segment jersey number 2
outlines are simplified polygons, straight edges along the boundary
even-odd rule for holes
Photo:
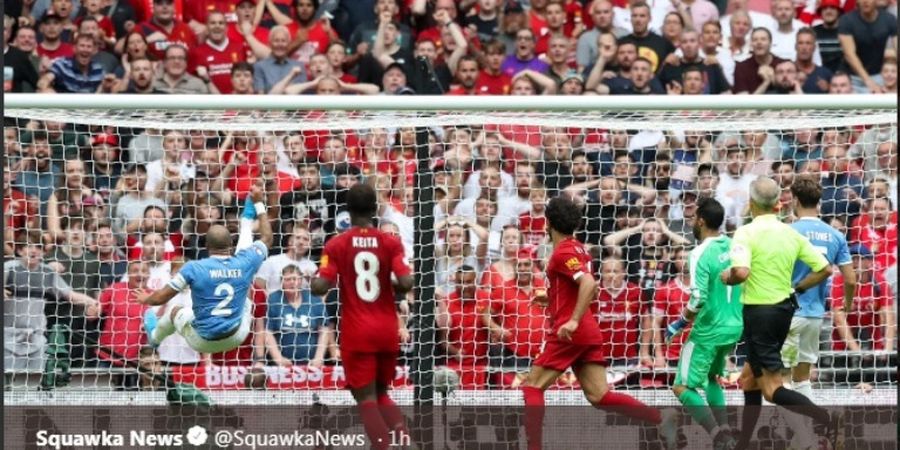
[[[380,284],[378,278],[379,268],[379,260],[372,252],[359,252],[354,259],[354,269],[356,273],[356,290],[360,299],[366,302],[374,302],[380,296]]]
[[[229,283],[224,283],[217,286],[213,294],[217,296],[225,294],[225,298],[215,306],[211,312],[211,316],[229,316],[232,314],[232,310],[229,306],[234,296],[234,289]]]

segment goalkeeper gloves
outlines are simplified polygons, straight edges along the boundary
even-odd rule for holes
[[[676,336],[682,332],[685,327],[690,323],[682,316],[677,320],[671,323],[666,327],[665,338],[667,343],[670,343],[674,338]]]

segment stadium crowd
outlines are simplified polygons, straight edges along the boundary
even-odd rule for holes
[[[324,242],[349,226],[342,196],[355,183],[370,183],[378,190],[380,227],[398,235],[413,258],[418,129],[401,127],[259,134],[246,131],[158,130],[4,118],[4,193],[5,367],[9,370],[42,370],[47,329],[58,323],[71,326],[73,363],[88,366],[122,365],[122,360],[171,365],[329,365],[341,359],[335,343],[333,298],[314,297],[308,289]],[[771,1],[770,13],[747,9],[746,0],[596,1],[414,0],[410,1],[162,0],[34,0],[5,5],[5,92],[201,94],[346,95],[521,95],[730,94],[896,92],[896,2],[868,0]],[[590,246],[600,287],[597,319],[610,337],[612,363],[658,369],[675,365],[683,335],[673,346],[663,344],[663,326],[680,315],[689,295],[687,252],[693,245],[692,220],[697,198],[715,197],[726,206],[728,232],[745,222],[749,183],[758,175],[772,175],[782,187],[782,218],[793,221],[791,185],[796,176],[811,176],[822,180],[822,218],[847,234],[860,284],[855,310],[847,315],[835,308],[824,340],[829,350],[896,350],[897,132],[895,125],[711,133],[701,127],[674,133],[645,130],[571,128],[481,123],[426,129],[435,190],[437,327],[441,363],[465,371],[484,373],[487,366],[521,373],[542,346],[545,313],[530,300],[547,285],[541,272],[546,255],[544,206],[550,197],[567,194],[585,206],[585,222],[578,236]],[[225,354],[200,355],[173,334],[155,351],[147,350],[135,290],[161,288],[185,261],[205,257],[205,231],[218,222],[237,232],[239,206],[259,177],[266,179],[276,244],[257,276],[253,331],[244,346]],[[833,298],[838,306],[843,294],[840,280],[833,280]],[[409,315],[409,301],[400,301],[401,314]],[[188,305],[189,293],[173,300]]]

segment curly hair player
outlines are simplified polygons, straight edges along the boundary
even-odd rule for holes
[[[339,291],[342,316],[340,323],[340,348],[348,386],[359,406],[360,415],[373,449],[387,449],[392,442],[409,442],[404,416],[386,392],[395,376],[400,339],[397,310],[394,290],[402,294],[411,291],[414,281],[411,268],[404,255],[404,249],[399,239],[372,226],[378,203],[375,191],[370,185],[359,184],[352,187],[346,197],[352,228],[329,240],[324,247],[318,275],[311,283],[312,294],[321,296],[337,285]],[[391,434],[399,431],[400,436]]]
[[[545,212],[548,231],[554,249],[546,268],[549,287],[546,297],[536,297],[535,302],[545,305],[548,311],[551,327],[542,351],[536,358],[522,388],[525,404],[525,426],[529,450],[541,449],[542,443],[542,426],[544,415],[544,391],[552,385],[563,372],[572,367],[588,401],[597,408],[614,408],[623,413],[659,425],[662,420],[660,412],[627,395],[610,391],[606,381],[607,349],[606,339],[593,317],[596,313],[597,286],[591,271],[591,257],[583,245],[574,236],[582,221],[582,209],[568,197],[551,198]],[[592,314],[586,314],[590,308]],[[667,415],[675,411],[666,411]]]

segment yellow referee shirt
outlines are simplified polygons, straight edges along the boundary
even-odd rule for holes
[[[731,248],[731,266],[749,268],[751,273],[743,285],[741,300],[743,304],[752,305],[776,304],[784,300],[793,292],[792,275],[795,262],[799,259],[816,271],[821,270],[829,265],[825,256],[818,252],[808,240],[790,226],[779,221],[776,214],[757,216],[752,222],[737,229],[734,235]]]

